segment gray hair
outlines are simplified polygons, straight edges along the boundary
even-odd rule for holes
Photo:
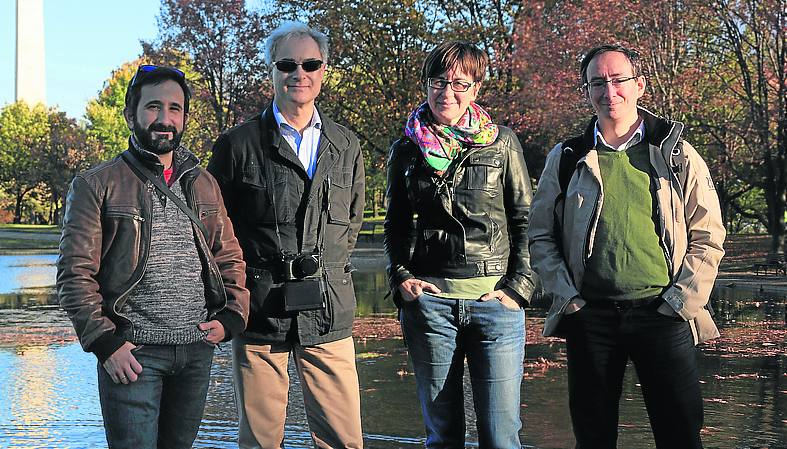
[[[313,29],[303,23],[295,21],[286,21],[274,29],[265,41],[264,46],[265,63],[270,66],[274,63],[274,57],[279,44],[283,41],[292,38],[304,37],[305,36],[312,38],[317,44],[322,57],[323,62],[327,65],[329,53],[328,37],[323,33]]]

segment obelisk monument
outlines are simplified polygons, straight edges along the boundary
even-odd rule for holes
[[[40,103],[46,104],[45,52],[44,39],[44,29],[43,0],[16,0],[16,74],[15,97],[16,101],[24,100],[30,106]]]

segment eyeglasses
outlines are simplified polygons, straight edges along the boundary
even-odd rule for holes
[[[454,92],[465,92],[469,90],[476,82],[470,82],[459,80],[449,80],[441,78],[428,78],[427,83],[429,87],[439,90],[444,90],[449,84]]]
[[[290,73],[295,71],[299,65],[301,66],[305,72],[312,72],[316,71],[322,67],[324,61],[318,60],[308,60],[301,63],[297,63],[291,60],[282,60],[274,62],[275,67],[280,71],[286,73]]]
[[[593,90],[598,91],[605,89],[607,84],[611,84],[615,88],[621,87],[624,83],[635,79],[639,76],[630,76],[632,77],[620,78],[615,78],[607,80],[601,79],[595,79],[585,83],[580,87],[580,90],[585,89],[589,89]]]
[[[152,65],[145,64],[138,67],[137,71],[131,81],[129,87],[133,87],[142,79],[148,74],[155,71],[158,71],[166,73],[170,73],[174,75],[180,79],[185,80],[185,74],[180,70],[175,68]]]

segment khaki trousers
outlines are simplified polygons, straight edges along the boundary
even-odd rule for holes
[[[354,344],[351,337],[336,341],[312,346],[303,346],[297,343],[259,344],[240,336],[233,339],[233,371],[239,419],[239,448],[244,449],[277,449],[283,446],[285,424],[289,385],[288,365],[289,355],[293,355],[303,393],[306,414],[312,438],[316,448],[363,448],[361,425],[359,385],[355,362]]]

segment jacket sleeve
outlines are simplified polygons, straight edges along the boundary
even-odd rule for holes
[[[73,179],[67,198],[60,245],[60,253],[57,263],[57,278],[56,285],[60,304],[71,320],[82,347],[85,351],[94,353],[101,363],[125,343],[124,339],[115,335],[116,326],[108,317],[104,311],[104,300],[99,291],[99,285],[96,278],[99,271],[102,252],[101,201],[89,184],[81,175]]]
[[[208,173],[204,174],[209,178],[218,200],[219,207],[215,230],[213,229],[211,250],[213,258],[219,269],[227,300],[226,307],[216,314],[215,318],[222,323],[225,331],[224,341],[228,341],[245,330],[249,312],[249,291],[245,288],[246,280],[246,266],[241,248],[235,235],[233,226],[228,216],[219,187],[215,179]]]
[[[532,295],[535,288],[534,274],[531,269],[527,237],[530,210],[533,197],[530,178],[521,145],[515,134],[509,130],[508,134],[509,142],[506,146],[507,158],[507,165],[504,174],[504,202],[510,245],[508,268],[503,284],[516,292],[524,300],[526,305]]]
[[[683,146],[685,157],[687,174],[683,205],[688,239],[686,252],[672,286],[663,295],[665,301],[680,315],[687,320],[693,319],[708,302],[718,271],[720,261],[724,254],[723,245],[726,234],[722,219],[718,197],[706,163],[691,145],[685,142]],[[677,216],[675,221],[684,219]]]
[[[413,209],[408,197],[405,180],[405,166],[402,162],[402,146],[398,140],[391,147],[387,164],[387,185],[386,196],[388,207],[384,224],[384,250],[388,260],[387,271],[390,287],[396,298],[398,287],[403,281],[414,277],[407,269],[410,259],[410,251],[412,243],[413,225]]]
[[[351,139],[350,151],[355,154],[353,166],[353,181],[351,194],[350,211],[350,231],[348,235],[348,253],[351,253],[355,246],[363,221],[363,214],[365,206],[365,170],[362,152],[357,138],[354,135]]]
[[[546,159],[545,167],[539,181],[532,205],[530,217],[531,217],[528,233],[529,247],[532,267],[539,276],[545,293],[552,295],[554,304],[566,304],[570,299],[579,295],[559,246],[559,240],[563,237],[557,234],[559,228],[557,224],[558,216],[562,217],[562,211],[556,211],[556,204],[560,191],[558,177],[559,163],[561,155],[561,143],[551,150]]]

